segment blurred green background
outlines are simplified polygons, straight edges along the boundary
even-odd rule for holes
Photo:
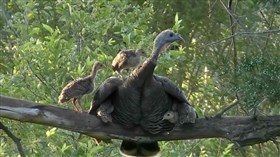
[[[110,68],[111,63],[119,49],[134,48],[143,48],[149,56],[155,34],[165,29],[170,28],[181,34],[186,41],[185,46],[174,45],[166,52],[161,54],[155,73],[168,77],[185,91],[191,104],[195,107],[200,117],[213,115],[235,99],[237,94],[240,99],[240,104],[226,113],[226,115],[277,115],[280,111],[280,11],[280,0],[233,0],[231,8],[227,9],[228,0],[199,0],[193,1],[173,0],[148,0],[84,0],[80,1],[70,0],[45,1],[37,0],[0,0],[0,77],[1,95],[9,96],[34,101],[40,103],[57,105],[57,100],[60,90],[69,82],[76,78],[85,76],[90,72],[92,64],[96,61],[103,62],[108,67],[98,74],[96,81],[97,86],[109,76],[115,75]],[[16,136],[20,138],[26,152],[27,156],[34,157],[57,156],[90,157],[120,156],[118,152],[120,140],[113,140],[113,144],[102,144],[97,146],[92,138],[85,136],[78,140],[79,134],[56,128],[1,119],[1,120]],[[162,157],[215,157],[242,156],[229,140],[222,139],[201,139],[179,141],[161,142]],[[274,157],[279,155],[276,146],[271,142],[245,147],[246,154],[250,157]],[[6,134],[0,131],[0,156],[14,157],[19,155],[16,146]],[[90,108],[91,94],[83,97],[81,101],[85,108]],[[72,103],[58,106],[72,109]],[[227,10],[231,11],[231,19]]]

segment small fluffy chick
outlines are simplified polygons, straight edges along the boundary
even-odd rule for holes
[[[63,88],[58,98],[58,103],[62,103],[67,102],[71,99],[73,98],[72,102],[75,110],[81,112],[82,112],[82,108],[79,102],[81,98],[83,95],[91,93],[94,89],[94,83],[97,72],[103,67],[103,64],[102,64],[98,62],[93,65],[91,73],[87,76],[83,78],[80,78],[69,83]],[[80,108],[79,109],[77,105],[79,105]]]
[[[127,49],[129,50],[124,50],[120,51],[114,59],[112,63],[112,67],[113,71],[117,71],[119,73],[124,69],[129,70],[131,68],[136,67],[139,63],[140,65],[141,60],[141,56],[142,56],[146,53],[141,49]]]
[[[112,122],[112,118],[111,113],[113,112],[114,108],[110,101],[106,101],[104,102],[103,102],[97,110],[97,116],[101,118],[101,120],[105,123]]]
[[[167,120],[171,123],[176,124],[178,121],[178,113],[174,111],[167,111],[164,115],[162,120]]]

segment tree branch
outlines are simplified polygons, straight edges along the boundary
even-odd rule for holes
[[[236,40],[235,36],[232,36],[233,53],[233,64],[234,64],[233,66],[235,78],[236,80],[237,66],[238,62],[237,57],[238,59],[237,55]],[[232,16],[230,14],[229,16],[231,27],[231,35],[234,35],[235,34],[236,24],[234,21]],[[228,9],[233,12],[235,11],[232,8],[232,2],[233,4],[232,0],[229,0],[228,3]]]
[[[231,104],[218,113],[213,117],[216,118],[221,118],[222,115],[227,111],[235,106],[239,103],[239,100],[237,99],[235,99]]]
[[[232,18],[232,20],[240,26],[241,26],[242,29],[247,32],[249,30],[245,27],[246,26],[242,24],[239,19],[235,16],[234,15],[228,7],[224,4],[222,0],[220,0],[220,2],[226,11]],[[264,54],[262,49],[261,48],[259,44],[255,39],[254,36],[252,37],[250,37],[250,39],[256,46],[259,50],[262,55]]]
[[[26,156],[24,152],[23,148],[20,142],[20,139],[15,136],[5,125],[0,122],[0,129],[1,129],[13,140],[16,145],[18,150],[21,157],[25,157]]]
[[[44,105],[28,101],[8,97],[0,96],[0,117],[3,117],[20,121],[39,124],[56,127],[84,134],[93,137],[107,139],[111,138],[116,139],[122,139],[138,141],[160,141],[179,140],[190,139],[213,138],[225,138],[237,143],[241,146],[251,145],[268,141],[280,135],[280,115],[260,117],[256,118],[246,116],[244,117],[239,116],[233,117],[212,118],[208,119],[197,119],[196,123],[191,125],[184,125],[176,127],[169,133],[153,135],[146,132],[140,128],[128,129],[123,128],[119,125],[114,123],[105,124],[100,121],[98,117],[86,113],[82,113],[49,105]]]
[[[218,40],[214,42],[209,43],[205,45],[201,46],[201,48],[205,48],[205,47],[213,45],[222,43],[222,42],[233,38],[234,37],[240,37],[238,36],[244,37],[248,36],[251,37],[249,36],[255,37],[253,36],[268,37],[264,35],[266,35],[270,34],[275,35],[273,34],[278,34],[280,33],[280,29],[276,29],[274,30],[270,30],[259,32],[237,32],[234,34],[222,39]]]

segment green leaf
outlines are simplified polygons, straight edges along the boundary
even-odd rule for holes
[[[61,149],[62,152],[64,153],[66,151],[70,148],[71,148],[71,145],[66,145],[66,143],[64,143]]]
[[[179,17],[178,13],[176,13],[175,18],[175,23],[176,25],[179,21]]]
[[[104,146],[98,145],[99,146],[95,146],[90,149],[88,156],[92,156],[100,150],[104,148]]]
[[[58,128],[53,128],[49,130],[46,132],[47,137],[49,137],[55,134],[57,129]]]
[[[52,34],[54,31],[50,26],[46,24],[42,24],[45,29]]]
[[[31,30],[31,34],[39,34],[40,30],[40,28],[38,27],[36,27]]]

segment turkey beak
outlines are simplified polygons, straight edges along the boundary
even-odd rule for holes
[[[184,45],[186,43],[184,39],[178,34],[178,40],[182,42]]]
[[[167,120],[167,118],[165,114],[162,119],[163,120]]]

